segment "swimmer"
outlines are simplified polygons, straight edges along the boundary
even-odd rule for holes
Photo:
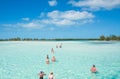
[[[62,42],[59,47],[60,48],[62,48]]]
[[[58,45],[56,45],[56,48],[58,48]]]
[[[55,78],[53,74],[53,72],[51,72],[48,78],[49,79],[55,79]]]
[[[91,67],[91,72],[94,73],[98,72],[97,71],[96,67],[95,66],[94,64],[92,68]]]
[[[46,59],[46,64],[49,64],[49,59]]]
[[[55,56],[52,57],[52,62],[55,62],[56,60]]]
[[[46,64],[49,64],[49,56],[47,54],[46,60]]]
[[[49,59],[49,56],[47,54],[46,59]]]
[[[37,75],[39,75],[39,79],[43,79],[43,78],[46,74],[45,75],[43,71],[39,71],[41,72]]]
[[[54,54],[54,49],[52,47],[51,52],[52,53]]]

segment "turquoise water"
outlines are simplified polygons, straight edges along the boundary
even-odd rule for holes
[[[48,75],[52,70],[54,74],[56,79],[120,79],[120,42],[109,42],[89,41],[75,41],[77,42],[72,41],[46,42],[41,42],[37,41],[33,42],[25,42],[27,41],[21,42],[16,42],[12,41],[14,42],[0,42],[0,79],[39,79],[38,73],[42,70],[43,71],[47,74],[46,75],[44,78],[44,79],[48,79]],[[54,54],[57,60],[57,61],[53,63],[53,62],[50,61],[50,63],[48,66],[45,62],[46,55],[48,54],[50,59],[52,57],[51,48],[54,48],[55,53]],[[98,73],[94,74],[90,72],[90,68],[91,68],[93,64],[95,64],[98,71]],[[56,45],[62,44],[62,48],[56,48]]]

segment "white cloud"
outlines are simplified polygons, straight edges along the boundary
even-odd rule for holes
[[[68,3],[71,4],[74,6],[78,7],[82,7],[82,9],[95,10],[105,9],[108,10],[115,8],[120,7],[120,0],[79,0],[78,2],[73,0],[72,0]]]
[[[22,20],[27,21],[31,20],[28,18],[22,18]]]
[[[33,22],[26,23],[22,23],[10,24],[3,24],[0,26],[4,26],[14,28],[20,27],[27,28],[42,28],[43,27],[40,23],[36,21],[31,21]]]
[[[3,26],[10,26],[8,27],[12,26],[17,27],[32,28],[48,28],[50,25],[50,27],[52,26],[54,27],[59,26],[59,27],[62,26],[62,27],[69,26],[79,26],[79,25],[93,22],[93,18],[95,17],[93,14],[86,11],[81,11],[83,12],[79,11],[72,10],[66,11],[62,11],[64,12],[56,10],[51,12],[45,13],[41,13],[45,15],[42,17],[41,15],[41,18],[35,19],[30,22],[25,22],[21,23],[19,22],[15,24],[3,24]],[[51,29],[54,30],[53,28]],[[45,16],[47,17],[44,17]]]
[[[70,26],[75,24],[75,22],[67,19],[63,19],[59,20],[60,19],[56,20],[58,19],[54,20],[51,20],[53,21],[51,22],[57,26]]]
[[[86,24],[87,22],[87,20],[89,24],[90,21],[88,21],[89,19],[93,19],[95,16],[93,14],[86,11],[81,11],[83,12],[72,10],[62,12],[55,10],[56,11],[49,12],[47,15],[47,17],[51,20],[44,20],[45,23],[54,24],[58,26],[69,26],[77,24],[81,24],[82,22],[86,20]]]
[[[76,23],[70,20],[64,19],[44,19],[46,20],[42,20],[42,23],[47,26],[47,25],[50,26],[48,25],[61,26],[70,26]]]
[[[32,22],[28,23],[20,23],[17,25],[24,27],[30,28],[34,28],[39,27],[39,24]]]
[[[54,19],[62,19],[75,20],[85,19],[94,18],[94,15],[91,13],[86,12],[88,11],[81,11],[83,12],[71,10],[62,12],[55,10],[57,11],[49,12],[47,16]]]
[[[52,6],[56,6],[57,5],[57,1],[55,0],[50,0],[52,1],[48,1],[49,5]]]

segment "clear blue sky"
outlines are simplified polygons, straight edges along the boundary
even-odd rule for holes
[[[96,38],[100,36],[101,35],[109,36],[110,35],[116,35],[120,36],[120,0],[0,0],[0,38],[11,38],[15,37],[28,38]]]

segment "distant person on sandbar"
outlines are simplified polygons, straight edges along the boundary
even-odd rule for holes
[[[52,57],[52,62],[55,62],[56,60],[55,56]]]
[[[52,71],[49,75],[48,79],[55,79],[54,74],[53,76],[53,72]]]
[[[56,48],[58,48],[58,45],[56,45]]]
[[[49,64],[49,56],[47,54],[46,60],[46,64]]]
[[[52,47],[51,52],[52,53],[54,54],[54,49]]]
[[[43,79],[43,78],[46,74],[45,75],[43,71],[39,71],[41,72],[37,75],[39,75],[39,79]]]
[[[94,64],[93,67],[89,70],[93,73],[96,73],[97,71],[96,67],[95,66]]]
[[[62,48],[62,42],[59,47],[60,48]]]

